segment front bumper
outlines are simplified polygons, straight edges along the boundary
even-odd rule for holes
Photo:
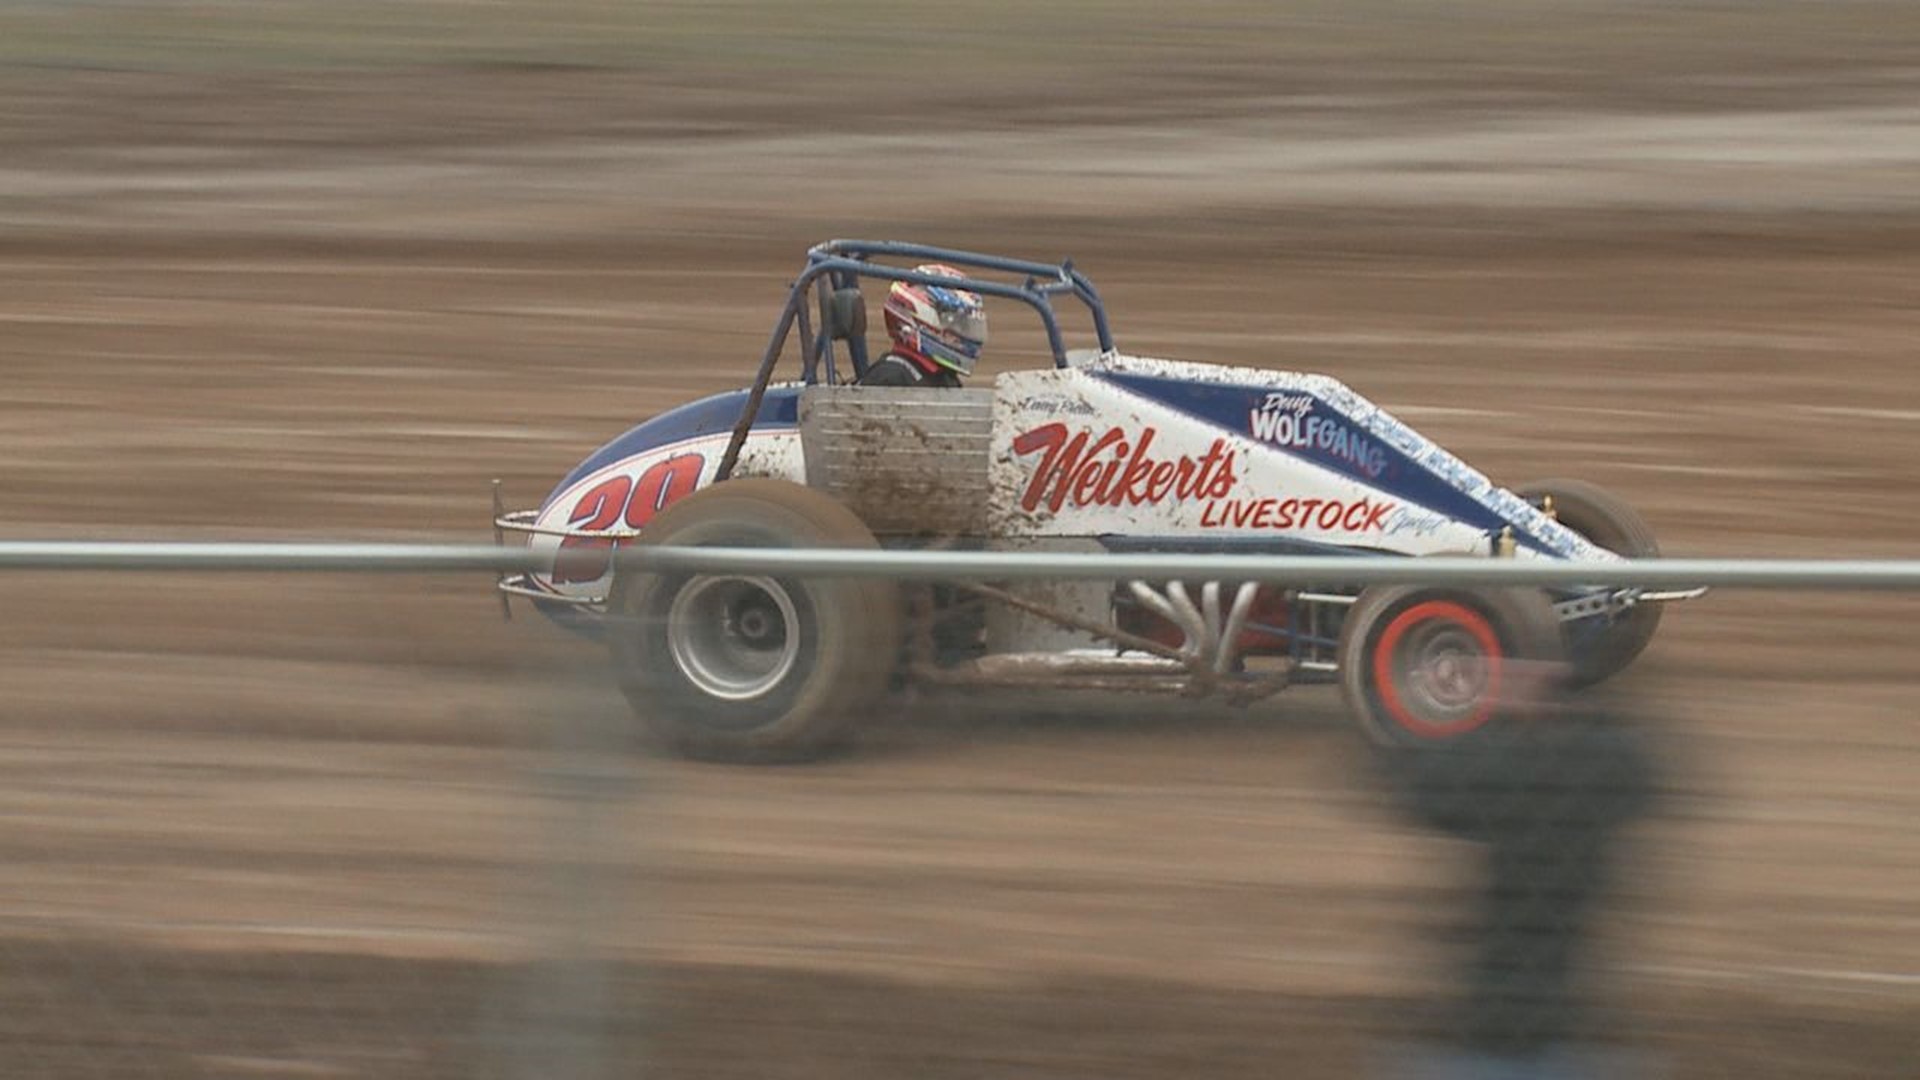
[[[531,601],[544,613],[555,616],[565,613],[580,614],[603,614],[610,589],[586,595],[559,592],[533,572],[506,572],[496,578],[496,590],[500,595],[503,617],[510,620],[512,616],[511,600],[516,597]],[[541,511],[536,509],[509,511],[503,507],[497,480],[493,492],[493,531],[495,546],[506,547],[508,533],[528,538],[553,537],[563,540],[577,537],[600,541],[615,547],[638,536],[637,530],[614,529],[590,532],[572,527],[545,526],[538,523]],[[604,580],[610,586],[612,577],[610,569]]]

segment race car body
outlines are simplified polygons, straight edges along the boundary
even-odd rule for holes
[[[1395,740],[1457,737],[1489,725],[1489,665],[1535,647],[1546,623],[1583,683],[1605,678],[1629,663],[1651,637],[1661,603],[1690,594],[1587,589],[1524,598],[1400,595],[1315,582],[1288,589],[1241,582],[1117,582],[928,589],[704,575],[644,587],[621,581],[609,553],[623,543],[809,542],[802,520],[861,543],[1114,551],[1507,556],[1526,559],[1601,560],[1657,554],[1646,524],[1619,500],[1573,480],[1507,490],[1337,380],[1323,375],[1137,357],[1115,348],[1097,292],[1070,264],[1039,264],[913,245],[839,241],[812,250],[751,387],[694,401],[635,426],[579,463],[536,510],[496,514],[496,525],[553,554],[552,572],[517,576],[500,585],[571,627],[605,635],[609,616],[659,615],[644,630],[624,621],[625,653],[623,676],[643,713],[663,707],[721,719],[664,722],[669,741],[689,751],[740,759],[806,755],[846,730],[843,716],[782,728],[789,715],[770,703],[792,690],[805,637],[835,633],[807,613],[844,592],[908,646],[873,639],[862,646],[900,654],[883,681],[1153,689],[1257,699],[1292,682],[1341,680],[1370,734]],[[922,280],[886,259],[937,259],[983,272],[964,287],[1028,304],[1040,314],[1056,363],[1047,369],[1007,372],[969,389],[886,389],[853,385],[867,365],[861,280]],[[1099,348],[1065,350],[1051,299],[1064,293],[1091,311]],[[771,377],[791,329],[800,329],[802,379],[782,383]],[[1406,679],[1372,661],[1382,642],[1396,650],[1412,635]],[[657,526],[711,514],[675,509],[708,500],[723,524]],[[995,271],[1026,276],[1018,285],[983,276]],[[851,378],[839,371],[836,343],[846,350]],[[757,640],[740,626],[772,626]],[[719,629],[677,625],[706,618]]]

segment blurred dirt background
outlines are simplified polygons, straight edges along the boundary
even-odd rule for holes
[[[1128,352],[1333,373],[1505,482],[1576,474],[1636,502],[1675,555],[1911,556],[1919,523],[1920,9],[1909,3],[1089,3],[910,6],[874,3],[209,3],[0,0],[0,446],[7,537],[486,539],[490,478],[528,505],[593,446],[664,407],[744,380],[807,243],[842,234],[1073,258],[1100,283]],[[0,1073],[11,1076],[558,1075],[575,1066],[680,1077],[1362,1075],[1440,991],[1465,853],[1410,830],[1386,809],[1332,692],[1304,690],[1242,714],[1151,702],[906,702],[845,759],[786,771],[689,767],[628,751],[597,657],[534,618],[503,625],[486,579],[12,575],[0,626]],[[1725,592],[1672,612],[1650,656],[1606,693],[1644,720],[1676,792],[1640,833],[1592,972],[1614,1036],[1658,1052],[1684,1077],[1896,1077],[1920,1069],[1920,865],[1912,597]],[[996,323],[996,364],[1034,364],[1039,335]],[[566,1023],[567,1009],[611,1014],[601,1028]]]

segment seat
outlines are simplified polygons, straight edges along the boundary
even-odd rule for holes
[[[827,343],[836,340],[848,342],[849,357],[863,363],[866,357],[865,339],[867,324],[864,296],[857,287],[846,287],[825,293],[820,299],[820,317],[822,333]]]

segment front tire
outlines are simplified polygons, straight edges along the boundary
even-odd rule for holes
[[[784,762],[814,758],[843,743],[884,692],[902,636],[898,587],[880,580],[776,576],[743,570],[707,573],[626,571],[618,580],[609,607],[614,619],[611,646],[620,684],[640,720],[669,749],[692,758],[742,763]],[[672,504],[648,524],[639,542],[649,545],[792,548],[879,548],[873,534],[851,511],[818,491],[782,480],[746,478],[720,483]]]
[[[1631,505],[1596,485],[1577,480],[1551,478],[1517,488],[1515,493],[1539,508],[1550,496],[1556,520],[1601,548],[1630,559],[1656,558],[1661,554],[1652,529]],[[1638,604],[1606,623],[1591,625],[1595,620],[1582,620],[1567,624],[1571,684],[1577,687],[1594,685],[1624,670],[1646,649],[1657,631],[1663,611],[1660,604]]]

